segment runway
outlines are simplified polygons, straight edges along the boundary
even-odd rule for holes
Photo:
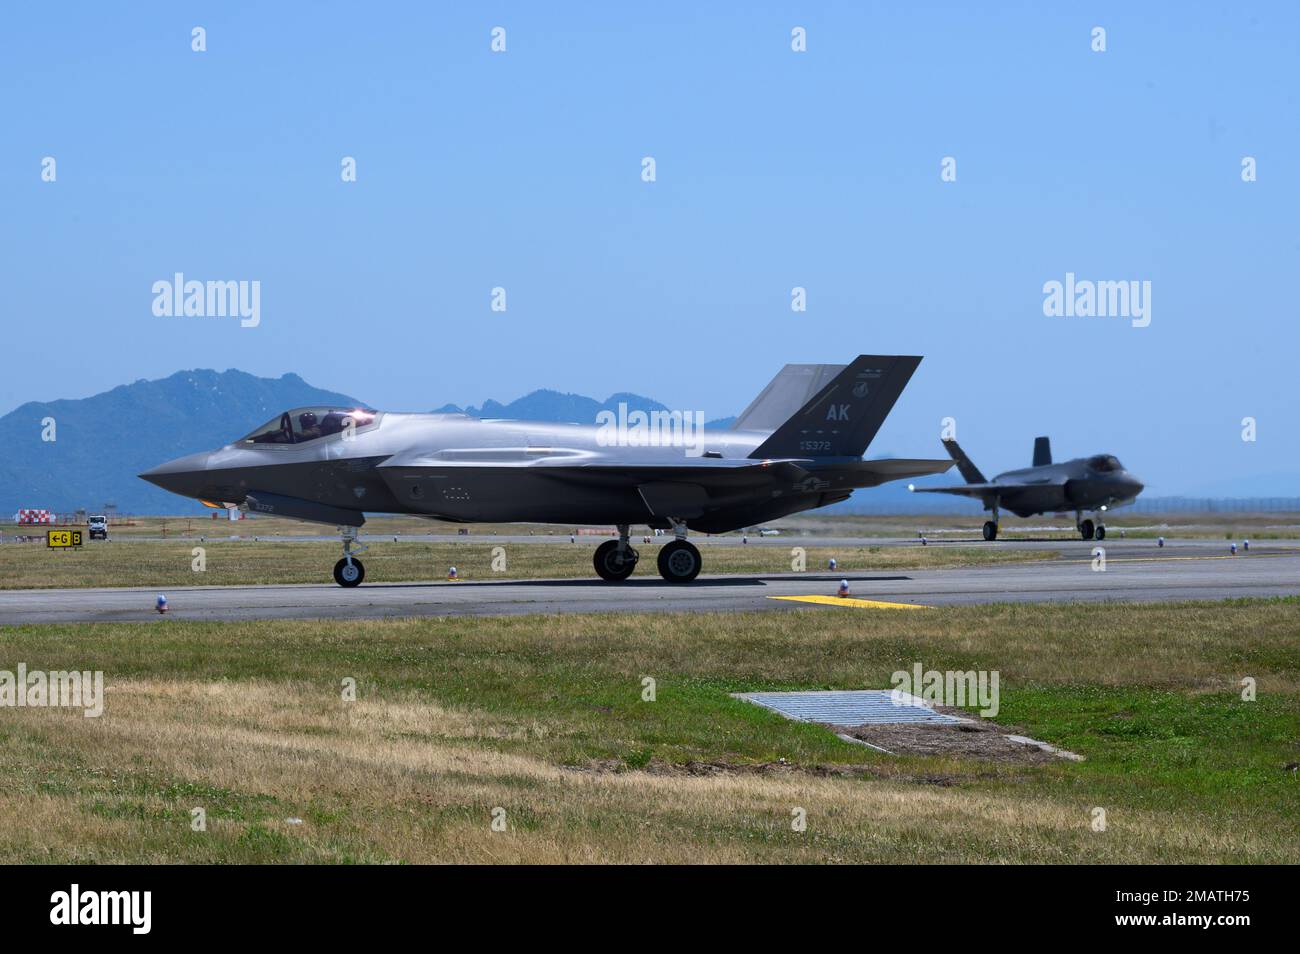
[[[170,588],[167,592],[170,609],[166,618],[211,621],[332,618],[353,619],[425,616],[491,616],[551,613],[790,610],[799,606],[827,612],[884,612],[899,608],[995,603],[1209,600],[1300,595],[1300,551],[1292,540],[1231,556],[1221,541],[1185,541],[1158,551],[1150,541],[1107,542],[1106,570],[1096,570],[1088,547],[1073,547],[1051,560],[975,567],[834,574],[823,571],[766,575],[703,576],[689,585],[670,585],[652,576],[637,576],[621,584],[608,584],[592,579],[403,583],[368,582],[355,590],[324,584]],[[143,588],[0,590],[0,625],[162,620],[152,607],[157,590]],[[834,597],[841,578],[849,581],[852,600],[799,601],[789,597]]]

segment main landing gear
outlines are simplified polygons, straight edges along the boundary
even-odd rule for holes
[[[1076,512],[1077,528],[1080,532],[1083,540],[1104,540],[1106,533],[1105,525],[1100,522],[1100,516],[1095,524],[1092,519],[1082,519],[1082,512]]]
[[[676,538],[661,548],[657,560],[658,570],[663,579],[672,583],[685,583],[696,579],[702,567],[702,558],[697,548],[686,540],[687,529],[684,521],[670,518]],[[603,580],[614,582],[625,580],[632,574],[639,560],[639,552],[629,545],[629,525],[618,525],[619,539],[606,541],[597,548],[593,557],[593,562],[596,572]]]
[[[661,548],[658,558],[658,570],[665,581],[673,583],[685,583],[694,580],[698,575],[702,566],[702,559],[697,547],[685,540],[675,540]]]
[[[595,552],[593,559],[594,568],[599,576],[606,581],[615,582],[627,579],[633,572],[639,560],[639,552],[629,545],[629,525],[618,525],[619,539],[606,541],[599,546]]]
[[[694,580],[698,575],[702,567],[702,558],[697,548],[686,540],[687,527],[684,521],[670,518],[676,538],[661,548],[658,557],[658,570],[665,581],[672,583],[685,583]]]
[[[996,499],[991,507],[992,519],[983,524],[983,539],[986,541],[992,541],[996,540],[998,531],[999,509],[999,504]]]
[[[340,527],[343,549],[343,557],[334,566],[333,574],[335,582],[340,586],[347,588],[356,587],[364,580],[365,574],[364,566],[360,560],[353,556],[353,552],[364,552],[369,547],[364,545],[358,545],[354,551],[353,546],[357,541],[357,527]]]

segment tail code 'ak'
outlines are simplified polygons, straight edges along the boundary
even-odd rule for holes
[[[754,458],[861,457],[873,439],[921,361],[918,356],[885,356],[863,355],[856,358],[770,435],[749,457]]]

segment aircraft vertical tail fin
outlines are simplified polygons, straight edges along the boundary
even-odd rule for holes
[[[815,457],[862,457],[921,361],[920,356],[888,356],[860,355],[822,387],[796,412],[786,420],[751,454],[750,458]]]
[[[1048,436],[1040,436],[1035,439],[1032,463],[1033,467],[1047,466],[1052,463],[1050,440]]]
[[[818,364],[787,364],[783,368],[736,419],[731,429],[774,431],[804,405],[823,387],[845,369],[846,365]]]
[[[946,450],[956,463],[959,471],[965,481],[969,484],[983,484],[987,482],[984,476],[960,447],[955,440],[945,439],[942,442]]]

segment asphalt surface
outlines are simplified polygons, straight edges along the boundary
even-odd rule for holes
[[[1061,551],[1058,557],[1033,562],[962,568],[843,573],[817,571],[795,574],[705,576],[688,585],[670,585],[652,576],[638,576],[621,584],[607,584],[596,579],[404,583],[369,582],[356,589],[343,589],[332,584],[184,587],[167,590],[170,618],[219,621],[267,619],[337,618],[346,619],[424,616],[491,616],[542,613],[781,610],[810,605],[822,605],[827,612],[887,612],[895,607],[996,603],[1211,600],[1300,594],[1300,541],[1273,541],[1254,545],[1249,553],[1229,554],[1226,541],[1171,541],[1162,549],[1150,540],[1106,540],[1106,570],[1093,569],[1092,543],[1057,541],[998,542],[992,546]],[[142,588],[0,590],[0,625],[160,619],[153,607],[158,590]],[[851,600],[835,605],[803,603],[788,597],[834,597],[841,579],[849,580]],[[818,538],[790,539],[784,545],[821,545]],[[881,545],[884,541],[856,540],[855,545]]]

